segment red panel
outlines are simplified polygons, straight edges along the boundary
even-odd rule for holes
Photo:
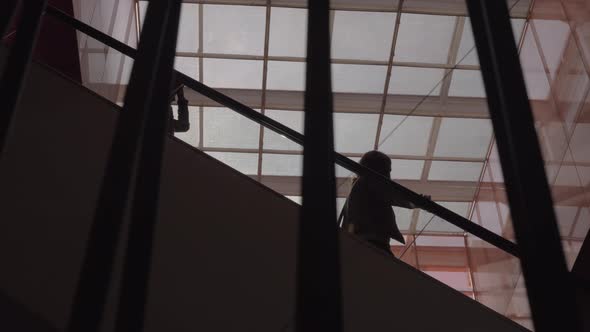
[[[46,15],[44,19],[34,56],[36,60],[49,65],[77,82],[81,83],[81,77],[80,66],[76,33],[73,29],[51,17]],[[61,10],[70,15],[74,16],[73,4],[72,0],[49,0],[49,5],[53,6]]]
[[[50,66],[77,82],[81,83],[81,76],[76,33],[72,28],[58,21],[49,15],[45,15],[43,20],[34,55],[33,56],[35,60]],[[73,5],[72,0],[49,0],[48,5],[55,7],[70,15],[74,16]],[[14,41],[19,14],[14,21],[12,27],[3,38],[3,43],[10,44]]]

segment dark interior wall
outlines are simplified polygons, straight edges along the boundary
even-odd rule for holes
[[[167,142],[162,181],[160,220],[157,229],[147,312],[146,331],[293,331],[295,257],[299,206],[183,143],[171,139]],[[38,65],[33,65],[6,152],[0,164],[0,202],[2,209],[0,240],[0,291],[21,303],[59,329],[63,329],[69,316],[71,302],[116,117],[115,106],[73,83]],[[405,264],[386,257],[347,235],[341,234],[345,331],[524,331],[518,325]],[[108,316],[103,331],[111,330],[116,291],[109,294]]]
[[[75,84],[33,63],[16,115],[13,128],[0,164],[0,201],[2,205],[0,252],[1,259],[0,290],[48,320],[59,329],[64,329],[78,275],[86,238],[98,189],[98,180],[103,169],[109,140],[115,120],[115,113],[107,111],[113,106],[75,88]]]

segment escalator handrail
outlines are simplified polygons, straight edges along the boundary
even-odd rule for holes
[[[518,248],[516,244],[452,211],[397,183],[352,160],[339,153],[335,152],[335,162],[340,166],[358,175],[371,175],[386,181],[390,187],[397,191],[404,197],[418,207],[429,212],[475,236],[514,256],[519,257]],[[304,135],[268,117],[208,86],[182,73],[175,71],[177,81],[195,91],[224,106],[261,125],[303,146]],[[115,50],[134,59],[138,50],[98,30],[51,6],[47,6],[46,13],[79,31]]]

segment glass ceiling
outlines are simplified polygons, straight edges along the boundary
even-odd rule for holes
[[[332,0],[332,40],[335,141],[337,151],[356,160],[366,151],[379,148],[393,159],[392,177],[415,191],[427,194],[463,215],[468,216],[493,138],[470,22],[466,15],[464,0],[405,0],[400,12],[397,1],[373,0],[360,1]],[[305,0],[273,0],[268,8],[265,1],[230,0],[226,1],[187,1],[183,4],[175,68],[180,71],[238,100],[299,132],[303,132],[303,94],[305,87],[306,17]],[[300,194],[298,177],[302,174],[302,147],[205,98],[189,92],[192,131],[177,136],[227,164],[296,200]],[[515,40],[519,41],[524,28],[530,0],[510,1]],[[404,232],[415,230],[424,223],[425,213],[397,213]],[[338,197],[346,197],[351,173],[337,166],[337,175],[340,179]],[[430,228],[434,232],[461,232],[453,227]],[[139,1],[140,26],[147,5],[147,1]]]
[[[502,180],[474,39],[464,0],[331,0],[331,41],[334,106],[335,146],[337,151],[357,162],[365,151],[377,149],[389,155],[392,160],[392,179],[414,191],[432,196],[434,201],[500,235],[510,237],[509,209],[495,186],[498,179]],[[184,0],[175,67],[179,70],[303,134],[303,104],[305,81],[307,0]],[[187,92],[191,107],[191,131],[177,137],[301,204],[302,147],[193,92]],[[392,247],[397,257],[476,299],[474,283],[485,284],[493,273],[489,273],[488,255],[478,256],[479,244],[458,228],[425,211],[395,208],[398,225],[409,245],[405,247],[394,241]],[[514,38],[521,53],[529,97],[533,104],[544,103],[552,93],[542,67],[552,79],[558,77],[565,45],[553,45],[567,39],[568,29],[559,21],[538,26],[539,44],[548,43],[545,57],[534,63],[537,54],[530,54],[532,38],[523,38],[524,31],[530,31],[528,17],[533,0],[506,0],[510,9]],[[555,209],[564,222],[559,225],[573,237],[586,235],[588,225],[577,223],[590,209],[563,208]],[[337,207],[339,212],[352,185],[352,173],[337,165],[338,189]],[[493,307],[494,298],[479,292],[480,301],[532,329],[529,315],[513,308],[505,310]],[[527,308],[526,295],[512,291],[510,307]],[[573,172],[561,171],[555,175],[557,183],[574,184]],[[497,278],[506,278],[506,271],[517,273],[507,258]],[[138,13],[140,23],[147,3],[139,0]],[[571,145],[584,141],[574,131]],[[477,263],[468,263],[468,250]],[[573,253],[577,242],[567,242]],[[590,180],[590,170],[581,175]]]

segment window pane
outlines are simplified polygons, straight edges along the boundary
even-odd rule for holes
[[[549,83],[543,62],[536,44],[534,36],[531,29],[527,29],[526,35],[523,42],[520,52],[520,59],[529,99],[539,99],[544,100],[548,99],[550,90]]]
[[[303,155],[297,155],[271,154],[265,153],[262,157],[262,175],[287,176],[302,176],[303,164]]]
[[[199,49],[199,24],[198,20],[199,16],[199,6],[196,4],[183,3],[182,8],[181,17],[179,25],[178,39],[176,48],[178,52],[192,52],[197,53]]]
[[[177,52],[190,52],[197,53],[199,49],[199,7],[197,4],[187,3],[183,3],[181,9],[182,10],[180,19],[177,44],[176,48]],[[143,27],[145,14],[147,9],[148,1],[139,1],[139,17],[141,26]]]
[[[479,65],[477,51],[475,47],[475,43],[470,20],[469,18],[465,18],[464,26],[459,48],[457,55],[456,62],[463,65]]]
[[[332,76],[333,92],[339,92],[362,93],[375,93],[382,94],[385,86],[385,79],[387,70],[386,66],[364,65],[332,64]]]
[[[440,94],[441,82],[444,76],[444,69],[401,67],[393,66],[392,73],[388,90],[389,94],[412,95],[430,95],[437,96]]]
[[[466,17],[465,19],[463,31],[461,38],[459,49],[457,54],[456,63],[464,65],[479,65],[478,57],[473,34],[470,18]],[[525,20],[519,19],[511,19],[512,26],[515,40],[518,43],[521,37],[524,28]]]
[[[257,149],[259,145],[259,134],[260,126],[256,123],[229,109],[225,108],[211,108],[205,107],[203,114],[203,122],[204,126],[203,131],[204,147],[221,148],[244,148]]]
[[[430,172],[428,178],[430,180],[455,181],[478,181],[482,169],[483,163],[465,162],[443,161],[432,161]]]
[[[422,156],[426,155],[430,133],[432,126],[433,118],[429,117],[424,117],[393,115],[384,115],[380,138],[379,150],[388,154],[401,155],[407,155]]]
[[[415,62],[438,63],[447,63],[452,36],[455,26],[455,22],[456,18],[452,16],[408,14],[404,13],[401,17],[401,22],[396,46],[395,61]]]
[[[486,94],[480,70],[463,70],[455,69],[452,74],[452,78],[449,91],[449,96],[460,97],[476,97],[485,98]]]
[[[374,146],[377,127],[379,118],[379,114],[364,114],[342,113],[334,113],[335,150],[339,152],[362,153],[372,150]]]
[[[263,55],[266,12],[265,7],[253,6],[206,5],[203,6],[204,34],[204,52],[209,53],[235,54],[258,55]]]
[[[199,79],[199,59],[191,57],[176,57],[175,59],[174,68],[178,71],[198,81]]]
[[[423,210],[420,210],[418,220],[416,227],[417,232],[424,230],[424,232],[428,232],[457,233],[461,233],[463,230],[444,220],[436,216],[432,219],[432,214]],[[470,203],[466,202],[436,202],[440,205],[466,218],[469,212]]]
[[[590,142],[590,124],[586,123],[578,123],[571,138],[570,147],[573,160],[577,162],[583,162],[585,163],[590,162],[590,154],[588,148],[588,142]]]
[[[568,237],[571,231],[577,216],[579,208],[576,206],[562,206],[556,205],[554,207],[556,215],[561,236],[564,237]]]
[[[332,57],[339,59],[360,59],[388,61],[391,51],[391,47],[396,14],[392,13],[340,11],[336,11],[334,17],[334,23],[332,37]]]
[[[275,56],[305,57],[306,53],[307,14],[307,10],[303,9],[271,7],[271,16],[269,42],[269,55]]]
[[[300,111],[290,111],[266,110],[265,115],[298,132],[303,134],[304,113]],[[280,150],[299,151],[303,150],[302,146],[281,135],[280,135],[269,129],[264,128],[264,143],[263,148],[266,150]]]
[[[573,236],[582,239],[584,239],[587,235],[590,230],[590,209],[586,207],[584,207],[580,212],[580,214],[578,218],[577,223],[574,229]]]
[[[258,154],[252,153],[244,153],[222,152],[206,152],[207,154],[246,175],[256,175],[258,167]]]
[[[391,175],[392,179],[399,180],[420,180],[422,173],[424,164],[424,160],[410,160],[392,159],[392,168]]]
[[[272,90],[301,91],[305,91],[305,72],[306,64],[302,62],[269,61],[267,71],[267,89]]]
[[[404,232],[408,232],[408,231],[410,227],[413,213],[413,209],[408,209],[397,207],[393,207],[396,218],[396,222],[398,227],[400,231]]]
[[[570,27],[567,22],[559,20],[544,20],[534,19],[531,24],[533,25],[539,40],[539,48],[540,48],[547,64],[551,78],[555,80],[556,73],[562,64],[564,52],[570,39]]]
[[[446,157],[460,157],[485,158],[489,147],[492,135],[492,129],[490,120],[484,119],[470,119],[448,118],[443,118],[441,124],[437,141],[434,153],[435,156]]]
[[[420,236],[416,238],[416,245],[423,246],[446,247],[465,247],[465,241],[463,237],[455,236]]]
[[[263,65],[262,61],[244,60],[210,59],[205,58],[203,64],[203,77],[205,84],[212,87],[221,88],[256,89],[261,89],[262,85],[262,69]]]

